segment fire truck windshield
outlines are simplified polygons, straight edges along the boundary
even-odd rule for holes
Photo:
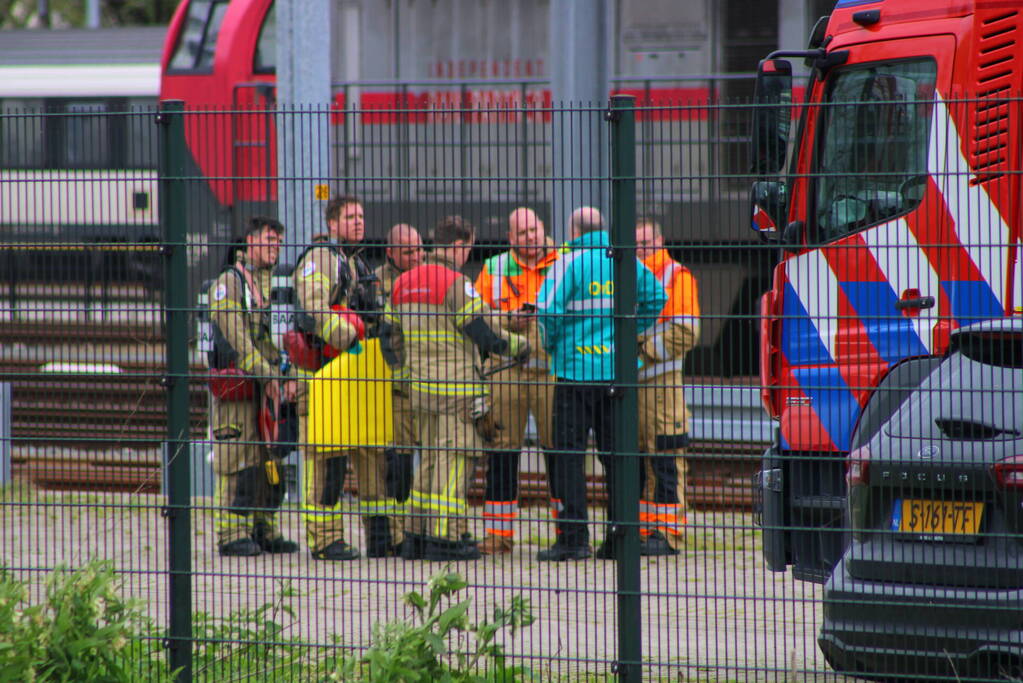
[[[815,196],[817,236],[821,242],[831,242],[869,226],[911,211],[921,202],[926,185],[928,141],[932,117],[936,64],[931,58],[853,65],[832,71],[821,110],[817,151]]]

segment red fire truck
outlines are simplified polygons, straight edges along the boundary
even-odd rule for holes
[[[1020,264],[1023,125],[1019,95],[1023,78],[1023,16],[1017,3],[994,0],[916,0],[912,2],[839,0],[832,15],[817,24],[807,50],[774,52],[759,64],[753,135],[754,182],[751,196],[753,227],[767,241],[777,243],[782,256],[774,271],[772,287],[761,299],[761,374],[763,403],[777,425],[775,443],[765,454],[759,480],[765,557],[769,568],[782,572],[790,564],[797,578],[825,582],[847,545],[845,466],[855,433],[869,439],[871,429],[855,429],[872,390],[903,359],[944,353],[952,330],[972,322],[1023,313]],[[801,102],[793,104],[792,59],[804,60],[811,72]]]

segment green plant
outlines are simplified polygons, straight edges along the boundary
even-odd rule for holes
[[[142,671],[152,681],[171,681],[158,640],[139,634],[152,631],[137,602],[120,598],[116,592],[116,578],[110,562],[94,561],[74,572],[60,566],[46,578],[43,602],[30,605],[28,584],[17,580],[5,569],[0,568],[0,682],[15,681],[93,682],[126,681],[137,679]]]
[[[467,582],[458,574],[446,570],[431,578],[427,584],[428,600],[415,590],[406,594],[403,601],[413,609],[417,623],[400,621],[374,624],[371,647],[360,657],[343,657],[328,680],[358,683],[512,683],[537,680],[533,673],[521,666],[509,666],[502,646],[494,640],[498,632],[505,628],[513,635],[517,629],[531,625],[535,621],[526,598],[513,596],[509,609],[496,607],[490,620],[470,625],[468,615],[471,599],[455,602],[453,596],[467,587]],[[448,642],[454,638],[459,647],[449,651]]]
[[[19,478],[15,478],[9,483],[0,487],[0,501],[7,502],[14,502],[23,503],[36,501],[39,497],[38,492],[33,486],[31,482],[27,480]]]
[[[289,681],[308,669],[306,658],[309,649],[298,639],[285,637],[285,627],[280,621],[284,614],[294,619],[295,613],[284,601],[298,594],[288,582],[282,582],[272,602],[264,603],[257,608],[236,610],[225,619],[215,618],[204,612],[198,612],[193,615],[194,648],[193,653],[193,669],[196,677],[212,680],[244,681],[249,679],[263,681],[282,680]]]

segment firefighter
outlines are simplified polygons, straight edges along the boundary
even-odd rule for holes
[[[407,559],[470,560],[481,557],[477,545],[467,532],[467,491],[481,450],[494,441],[497,428],[489,408],[488,389],[480,371],[482,354],[496,354],[526,360],[530,349],[525,337],[489,326],[490,309],[468,278],[459,272],[472,250],[476,231],[468,221],[456,216],[441,219],[434,232],[435,249],[424,264],[401,275],[394,285],[389,316],[393,322],[393,341],[384,346],[396,350],[397,360],[408,372],[410,397],[422,447],[421,463],[414,477],[401,555]]]
[[[260,411],[265,402],[274,413],[282,400],[295,400],[296,381],[283,379],[280,353],[273,343],[270,325],[270,295],[272,270],[277,261],[284,228],[276,219],[255,216],[249,223],[242,248],[229,254],[227,265],[209,289],[210,315],[215,331],[214,349],[210,355],[211,424],[214,441],[214,469],[217,479],[215,494],[215,524],[219,553],[225,556],[255,556],[264,551],[272,553],[294,553],[299,545],[282,537],[276,523],[276,511],[283,499],[279,461],[259,427]]]
[[[685,356],[697,343],[699,332],[699,307],[696,281],[689,269],[672,259],[665,248],[661,227],[655,220],[643,219],[636,226],[637,256],[662,284],[668,297],[657,323],[642,334],[639,340],[641,366],[639,372],[640,385],[638,395],[640,450],[650,455],[644,458],[641,469],[640,531],[642,556],[676,555],[684,538],[686,519],[686,502],[685,493],[687,465],[684,455],[689,439],[689,417],[683,390],[683,364]]]
[[[385,453],[387,464],[386,487],[387,495],[400,503],[405,503],[411,490],[413,471],[413,452],[418,443],[408,391],[400,390],[392,394],[392,413],[394,440]],[[395,224],[386,237],[385,262],[374,271],[379,283],[380,309],[386,308],[394,283],[400,275],[420,265],[423,257],[422,239],[417,229],[409,224]],[[392,539],[396,545],[399,541],[396,523],[392,522]]]
[[[531,412],[536,423],[541,447],[548,452],[551,446],[550,420],[553,390],[546,354],[536,353],[526,365],[510,367],[491,376],[492,409],[496,419],[502,426],[495,448],[489,450],[483,518],[486,536],[479,548],[485,555],[511,552],[514,541],[514,524],[518,511],[519,458],[527,417]],[[532,348],[539,349],[539,333],[533,312],[537,294],[548,270],[557,259],[558,252],[545,234],[544,224],[532,209],[521,207],[514,210],[508,218],[508,238],[511,249],[487,260],[475,283],[475,288],[491,308],[504,314],[495,317],[495,322],[510,332],[525,334]],[[494,358],[491,367],[501,362]]]
[[[303,349],[289,349],[292,361],[311,373],[367,335],[367,321],[375,322],[374,306],[377,300],[374,275],[359,255],[365,230],[363,206],[356,197],[336,196],[329,201],[324,211],[328,232],[313,237],[313,244],[298,258],[293,275],[297,301],[296,324],[302,335],[291,337],[304,343]],[[304,470],[303,515],[311,556],[317,560],[340,561],[354,560],[360,556],[359,550],[345,541],[341,498],[349,454],[353,457],[359,489],[359,511],[363,521],[368,557],[385,557],[393,550],[388,515],[393,512],[393,500],[388,500],[385,491],[386,462],[379,449],[360,447],[325,452],[309,445],[309,405],[305,383],[299,390],[298,411]],[[352,414],[341,415],[334,419],[359,419],[353,410]],[[376,323],[369,325],[372,335]]]
[[[545,279],[537,298],[537,312],[545,348],[550,355],[553,374],[556,378],[553,399],[552,418],[553,450],[546,459],[552,495],[557,505],[557,540],[551,547],[540,551],[537,556],[538,561],[561,561],[590,558],[584,461],[588,433],[592,429],[596,438],[599,458],[605,468],[608,492],[608,519],[614,525],[615,516],[613,503],[617,487],[618,455],[614,453],[614,342],[614,282],[610,243],[603,217],[595,207],[580,207],[570,215],[570,251],[561,257]],[[663,289],[649,270],[637,263],[636,283],[637,291],[636,316],[639,330],[652,325],[667,299]],[[598,558],[607,559],[614,556],[614,529],[609,529],[607,537],[596,553]]]

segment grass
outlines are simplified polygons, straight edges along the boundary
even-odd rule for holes
[[[28,481],[19,478],[15,478],[9,483],[0,487],[0,503],[27,503],[39,501],[39,491]]]

